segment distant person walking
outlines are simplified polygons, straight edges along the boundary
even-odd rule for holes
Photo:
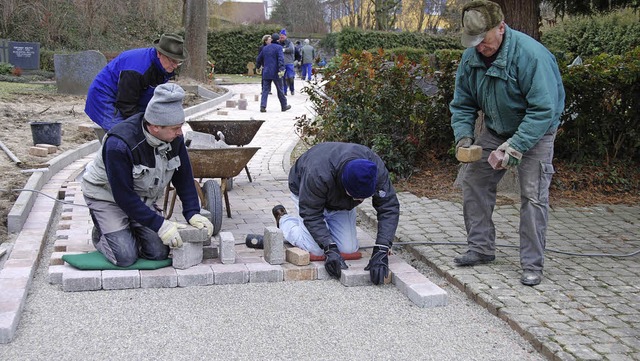
[[[310,43],[309,39],[304,39],[304,45],[301,49],[302,65],[302,79],[305,80],[310,81],[312,76],[312,65],[316,57],[316,52],[314,47],[309,44]]]
[[[284,94],[286,95],[288,90],[290,90],[292,96],[295,94],[294,85],[295,71],[294,67],[295,57],[295,46],[287,37],[286,29],[281,29],[279,37],[279,42],[282,47],[282,50],[284,54],[285,73],[284,74]]]
[[[287,104],[287,100],[283,90],[282,81],[282,77],[285,71],[283,49],[281,45],[277,43],[280,34],[274,33],[272,36],[272,43],[265,46],[256,59],[256,65],[258,68],[263,67],[262,74],[262,88],[260,112],[266,112],[267,102],[268,96],[271,90],[271,83],[273,82],[277,91],[277,95],[281,105],[282,112],[289,110],[291,106]]]
[[[110,130],[113,126],[137,113],[144,112],[157,86],[168,82],[175,75],[175,71],[189,55],[183,45],[183,38],[175,34],[164,34],[153,42],[153,47],[128,50],[123,52],[107,64],[94,79],[88,90],[85,107],[85,112],[90,119],[106,131]]]

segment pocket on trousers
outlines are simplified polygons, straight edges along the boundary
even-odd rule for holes
[[[552,177],[555,172],[555,169],[552,163],[540,163],[541,167],[540,175],[539,198],[541,202],[548,203],[549,201],[549,190]]]

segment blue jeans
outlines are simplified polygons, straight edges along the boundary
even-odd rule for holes
[[[356,221],[356,212],[355,208],[351,210],[338,210],[336,211],[324,210],[324,216],[326,225],[331,235],[332,243],[336,243],[340,252],[345,253],[353,253],[357,251],[359,247],[357,238]],[[319,256],[323,255],[324,251],[313,238],[304,224],[302,218],[297,215],[292,215],[288,213],[280,218],[279,223],[279,227],[283,232],[285,240],[291,244],[297,247],[307,251],[314,255]],[[291,193],[291,197],[299,214],[299,198],[295,195]]]
[[[302,71],[301,69],[302,78],[310,81],[312,76],[312,63],[304,63],[306,64],[302,64]]]
[[[284,94],[286,94],[289,86],[291,93],[295,92],[294,88],[294,81],[295,75],[294,64],[292,63],[290,64],[285,64],[284,85],[284,89],[283,87]]]
[[[552,163],[555,132],[543,136],[530,150],[523,154],[522,161],[517,168],[520,186],[521,200],[519,233],[520,243],[520,261],[523,269],[532,270],[542,270],[544,263],[544,254],[548,217],[549,189],[554,169]],[[467,165],[462,181],[463,195],[463,211],[469,249],[485,255],[495,255],[495,227],[492,219],[492,215],[496,202],[497,185],[507,170],[494,170],[487,161],[489,154],[506,141],[485,130],[478,138],[475,144],[481,146],[483,150],[482,160]]]
[[[271,91],[271,83],[273,82],[277,91],[277,95],[281,105],[281,109],[284,109],[287,105],[287,100],[283,91],[282,83],[282,79],[278,78],[279,79],[262,79],[261,107],[266,109],[268,96]]]

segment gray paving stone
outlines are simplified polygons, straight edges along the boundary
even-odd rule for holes
[[[102,288],[106,290],[127,289],[140,288],[140,272],[137,270],[103,270],[102,273]]]
[[[66,292],[86,291],[99,290],[102,286],[102,278],[101,271],[84,271],[72,269],[68,269],[63,273],[62,282],[62,289]]]
[[[8,343],[12,341],[16,332],[20,320],[21,314],[21,310],[17,310],[10,312],[4,312],[0,313],[0,344],[4,344]]]
[[[48,269],[48,275],[47,279],[50,284],[57,285],[61,285],[62,283],[62,277],[65,269],[67,268],[71,268],[71,266],[65,265],[50,265]]]
[[[211,268],[213,272],[214,278],[214,282],[216,285],[229,284],[240,284],[249,282],[249,271],[246,265],[242,264],[231,264],[213,263],[208,264]]]
[[[266,227],[264,233],[264,257],[265,261],[272,265],[279,265],[285,263],[285,259],[284,236],[282,230],[276,227]]]
[[[272,282],[279,282],[283,281],[284,277],[283,270],[281,266],[277,265],[271,265],[267,263],[250,263],[245,265],[249,272],[249,283]]]
[[[203,242],[202,241],[198,242],[187,242],[183,243],[182,247],[172,249],[172,265],[174,268],[183,270],[192,267],[201,263],[203,259]]]
[[[178,278],[178,287],[201,286],[211,285],[214,284],[214,274],[212,268],[208,265],[197,265],[188,269],[180,270],[182,269],[175,270]]]
[[[407,295],[411,301],[419,307],[430,308],[435,307],[446,306],[448,301],[447,293],[442,289],[430,281],[429,283],[424,283],[409,285],[407,288]]]
[[[177,275],[176,270],[172,267],[166,267],[161,269],[153,270],[140,270],[140,277],[141,281],[140,286],[142,288],[172,288],[177,287]]]
[[[220,232],[219,234],[220,242],[219,248],[218,246],[220,259],[223,264],[231,264],[235,263],[236,259],[235,248],[235,240],[233,234],[230,232]]]

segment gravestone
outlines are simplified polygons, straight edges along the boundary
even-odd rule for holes
[[[253,62],[250,62],[248,63],[247,64],[248,75],[250,76],[252,76],[256,73],[254,73],[255,65]]]
[[[89,87],[91,83],[96,76],[107,64],[106,57],[100,52],[93,50],[90,50],[81,52],[69,54],[54,54],[54,62],[56,82],[59,93],[78,95],[86,95]]]
[[[0,62],[11,63],[14,67],[26,70],[36,70],[40,68],[40,59],[39,48],[40,44],[35,42],[17,42],[4,39],[0,39]]]

